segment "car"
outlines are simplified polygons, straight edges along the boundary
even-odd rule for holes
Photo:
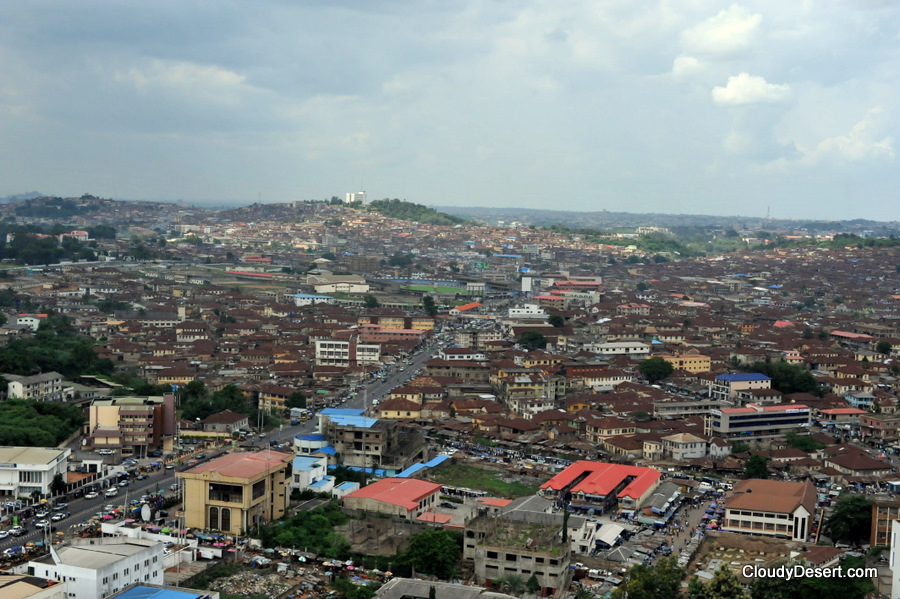
[[[440,507],[453,510],[457,509],[457,505],[451,502],[447,501],[440,503]]]
[[[126,480],[121,480],[118,484],[119,487],[125,487],[129,486],[129,482],[126,478]]]
[[[101,449],[96,452],[100,455],[106,456],[113,455],[115,452],[111,449]]]
[[[35,513],[35,517],[39,519],[43,519],[49,516],[50,512],[44,509],[41,509]]]
[[[22,526],[15,526],[10,529],[9,533],[12,535],[17,537],[25,535],[27,533],[26,529]]]
[[[103,507],[104,512],[108,512],[112,511],[116,509],[116,506],[111,504],[108,504]]]
[[[8,537],[10,533],[7,531],[0,531],[0,539],[4,539]]]
[[[144,480],[150,477],[147,474],[143,474],[143,473],[136,476],[136,480]]]
[[[59,522],[70,514],[68,512],[62,513],[64,512],[59,512],[54,514],[51,518],[52,523],[53,522]]]
[[[168,463],[165,467],[166,470],[173,470],[175,469],[175,465],[171,463],[169,465]]]
[[[84,497],[84,498],[89,500],[97,498],[100,495],[95,491],[91,491],[87,493],[86,493]]]
[[[49,526],[49,521],[44,519],[42,519],[35,522],[35,527],[40,528],[44,528],[48,526]]]
[[[162,457],[163,454],[161,450],[153,450],[147,454],[149,458],[150,457],[155,458]]]
[[[107,497],[113,497],[118,495],[118,489],[115,487],[111,487],[103,494]]]
[[[53,511],[59,512],[62,511],[66,510],[68,507],[68,503],[64,502],[61,502],[55,506]]]
[[[170,485],[170,490],[175,491],[176,491],[179,489],[179,485],[178,483],[174,483]]]
[[[201,453],[196,455],[196,459],[201,460],[208,458],[206,457],[208,456],[204,453]]]

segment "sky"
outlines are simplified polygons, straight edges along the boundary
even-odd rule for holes
[[[370,199],[397,198],[431,206],[495,206],[584,211],[612,211],[755,216],[779,218],[900,220],[898,133],[900,125],[900,3],[889,0],[782,0],[734,3],[699,0],[644,1],[520,0],[296,0],[214,1],[27,0],[0,4],[0,196],[35,191],[67,197],[89,193],[103,197],[222,204],[274,203],[331,197],[365,189]]]

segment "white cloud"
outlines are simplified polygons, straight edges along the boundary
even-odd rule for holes
[[[718,86],[712,89],[712,98],[715,103],[725,105],[742,105],[764,103],[775,103],[780,102],[787,98],[790,92],[790,87],[786,84],[770,84],[762,77],[749,75],[745,71],[736,76],[729,77],[727,85],[723,87]]]
[[[697,58],[690,56],[683,55],[675,58],[672,68],[672,74],[675,78],[680,79],[688,78],[700,72],[704,69],[704,65]]]
[[[681,33],[681,42],[685,49],[692,53],[715,55],[726,55],[745,50],[751,46],[763,17],[757,13],[750,13],[748,9],[735,4],[692,28]]]
[[[830,137],[822,140],[815,147],[806,149],[799,148],[803,154],[802,162],[806,164],[816,164],[828,158],[837,159],[850,162],[858,162],[885,158],[889,160],[894,160],[893,138],[889,136],[883,136],[878,131],[883,112],[881,108],[877,107],[869,110],[864,118],[855,124],[847,134]]]
[[[133,85],[137,90],[143,90],[154,87],[195,89],[202,88],[215,88],[222,89],[238,87],[245,82],[245,77],[233,71],[212,65],[204,65],[181,61],[166,61],[158,60],[151,60],[145,67],[134,67],[117,71],[114,75],[116,81]]]

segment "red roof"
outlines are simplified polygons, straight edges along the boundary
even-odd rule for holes
[[[455,309],[458,311],[464,311],[476,308],[482,306],[482,304],[478,302],[474,302],[470,303],[458,306]]]
[[[345,498],[368,498],[398,506],[403,507],[408,511],[412,511],[418,508],[420,500],[440,490],[441,484],[416,479],[400,478],[385,478],[346,495]]]
[[[578,478],[583,478],[569,490],[573,493],[582,493],[600,496],[605,496],[612,492],[625,478],[634,477],[617,496],[636,498],[640,497],[661,478],[661,472],[651,468],[587,461],[577,461],[542,485],[540,489],[550,489],[559,491],[565,488]]]
[[[258,452],[246,452],[227,454],[197,466],[185,472],[185,474],[200,474],[213,471],[225,477],[230,477],[242,479],[251,479],[278,467],[283,463],[292,461],[295,455],[266,449]]]
[[[864,414],[869,413],[864,410],[857,408],[840,408],[826,409],[820,410],[821,413],[831,415],[853,415]]]

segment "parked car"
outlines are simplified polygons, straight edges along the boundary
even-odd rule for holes
[[[0,531],[0,539],[4,539],[8,537],[10,533],[7,531]]]
[[[97,498],[100,495],[95,491],[91,491],[87,493],[86,493],[84,497],[89,500]]]
[[[118,488],[114,487],[111,487],[103,494],[107,497],[113,497],[118,495]]]
[[[24,535],[27,531],[26,530],[23,526],[15,526],[10,529],[9,533],[16,537]]]

